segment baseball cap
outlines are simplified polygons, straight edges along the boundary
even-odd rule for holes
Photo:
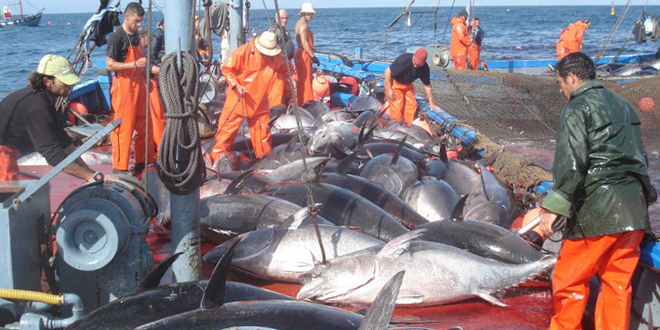
[[[70,86],[74,85],[81,80],[77,75],[73,73],[73,70],[70,64],[64,57],[52,54],[46,54],[40,61],[37,69],[37,73],[49,76],[53,76],[58,79],[63,83]]]
[[[424,65],[428,56],[428,52],[424,49],[423,48],[419,48],[414,54],[413,58],[413,62],[416,66],[420,66]]]
[[[468,17],[469,16],[467,11],[465,10],[461,10],[463,11],[459,12],[459,16],[458,14],[459,17],[462,16]]]

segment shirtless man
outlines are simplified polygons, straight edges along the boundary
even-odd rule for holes
[[[311,3],[303,3],[299,14],[301,17],[295,27],[295,33],[298,46],[294,56],[295,67],[298,77],[297,99],[298,105],[302,105],[306,101],[312,100],[314,98],[312,90],[312,63],[319,65],[319,60],[315,57],[314,39],[313,34],[309,28],[308,23],[316,13]]]

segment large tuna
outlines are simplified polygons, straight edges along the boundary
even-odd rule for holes
[[[334,173],[324,173],[319,178],[321,182],[340,187],[351,191],[365,198],[382,209],[398,221],[408,229],[413,229],[419,225],[428,223],[428,220],[419,214],[401,199],[394,194],[386,190],[380,185],[369,181],[362,177],[351,175],[345,175]]]
[[[278,227],[287,221],[289,217],[299,211],[301,207],[288,201],[273,197],[254,194],[238,194],[236,195],[219,195],[200,200],[200,227],[204,238],[219,243],[224,242],[227,238],[258,229]],[[330,224],[324,218],[318,217],[320,223]]]
[[[426,230],[421,238],[425,240],[450,245],[490,259],[496,260],[509,263],[527,263],[539,260],[545,256],[545,255],[528,244],[522,238],[506,229],[496,225],[481,221],[467,220],[449,220],[445,221],[434,222],[417,227]]]
[[[408,187],[403,194],[402,199],[418,213],[424,217],[429,221],[439,221],[449,219],[454,208],[458,202],[458,198],[454,190],[445,182],[432,177],[427,177],[422,180],[415,182],[412,186]]]
[[[384,241],[388,241],[408,231],[406,228],[379,207],[360,196],[348,190],[327,184],[319,183],[312,183],[311,185],[314,202],[322,204],[320,215],[324,218],[339,226],[346,226],[357,227],[360,232]],[[284,183],[269,186],[264,194],[283,199],[301,206],[307,206],[307,193],[305,183]]]
[[[299,276],[313,268],[316,263],[322,261],[322,256],[314,226],[307,226],[294,229],[262,229],[243,234],[221,245],[207,253],[204,257],[206,261],[214,264],[218,262],[219,256],[223,254],[227,247],[238,241],[231,264],[235,268],[258,277],[271,280],[297,283]],[[384,242],[352,230],[336,226],[320,225],[319,228],[327,260],[331,259],[370,247],[384,244]]]
[[[510,195],[508,190],[501,185],[494,175],[481,165],[479,165],[481,176],[479,182],[474,185],[469,193],[463,213],[463,218],[467,219],[484,221],[498,225],[504,228],[509,228],[513,218],[514,212]]]
[[[387,280],[395,273],[405,270],[406,274],[397,301],[397,306],[424,306],[444,304],[477,296],[499,306],[506,306],[490,294],[518,284],[553,266],[557,259],[550,258],[523,265],[506,264],[480,257],[448,245],[429,242],[410,242],[421,233],[414,231],[390,241],[384,248],[376,247],[352,254],[330,260],[325,264],[315,266],[313,270],[301,276],[300,281],[304,284],[298,294],[298,298],[346,305],[367,305],[371,302]]]

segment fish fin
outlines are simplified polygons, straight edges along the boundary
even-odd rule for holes
[[[368,123],[366,120],[360,128],[358,136],[358,140],[357,145],[358,147],[363,145],[364,143],[364,133]]]
[[[356,148],[353,153],[349,155],[340,161],[338,165],[337,164],[336,172],[342,174],[346,174],[346,170],[347,170],[349,165],[358,158],[359,154],[359,150],[360,149]]]
[[[448,164],[448,157],[447,153],[446,144],[445,143],[441,143],[439,155],[440,155],[440,160],[446,164]]]
[[[373,160],[374,156],[370,149],[365,147],[364,149],[367,155],[371,160],[372,158]]]
[[[209,279],[200,304],[200,309],[211,309],[223,305],[225,301],[225,287],[234,250],[237,245],[241,240],[237,239],[232,244],[222,256],[215,267]]]
[[[138,286],[137,291],[139,292],[158,287],[165,273],[183,252],[179,252],[172,255],[163,261],[155,268],[148,274],[144,277]]]
[[[453,221],[460,221],[464,220],[463,217],[464,208],[465,208],[466,201],[469,195],[466,195],[459,199],[459,200],[452,211],[450,219]]]
[[[402,282],[406,271],[400,271],[391,278],[379,292],[366,314],[358,329],[358,330],[362,330],[387,329],[389,325]]]
[[[349,156],[349,154],[345,152],[335,145],[333,143],[329,148],[331,149],[331,153],[335,158],[339,159],[343,159]]]
[[[400,142],[394,155],[392,158],[391,165],[393,165],[397,164],[399,158],[405,144],[408,136],[406,135]]]
[[[324,169],[327,164],[331,159],[332,158],[326,157],[325,159],[320,162],[311,169],[308,169],[308,172],[304,173],[301,179],[304,182],[319,182],[319,178],[323,172]]]
[[[507,307],[509,306],[498,299],[492,296],[490,293],[486,292],[481,292],[476,294],[479,297],[496,306],[503,307]]]
[[[484,171],[488,171],[487,170],[486,168],[478,164],[476,165],[479,170],[480,177],[481,183],[482,188],[484,195],[488,201],[490,201],[492,197],[490,196],[489,196],[486,185],[484,177]]]
[[[299,228],[304,220],[307,216],[309,212],[309,207],[303,207],[288,218],[282,224],[279,228],[294,230]],[[317,203],[313,206],[318,210],[322,204],[321,203]]]
[[[284,113],[280,113],[282,114],[279,114],[275,116],[269,120],[268,127],[272,127],[274,122],[281,117]]]
[[[247,170],[234,179],[226,189],[225,194],[227,195],[231,195],[240,194],[242,189],[245,185],[247,183],[247,179],[254,174],[255,170]]]
[[[409,248],[409,243],[410,241],[421,237],[428,229],[417,229],[408,232],[397,237],[393,239],[385,245],[377,255],[377,257],[386,258],[396,258],[402,253]]]

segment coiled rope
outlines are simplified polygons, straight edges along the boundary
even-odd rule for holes
[[[159,72],[159,85],[161,89],[161,94],[166,110],[167,121],[159,150],[158,161],[158,175],[169,191],[178,195],[187,195],[201,186],[205,173],[205,167],[202,156],[198,126],[195,116],[198,91],[198,67],[194,56],[184,52],[181,53],[182,68],[180,74],[177,69],[177,51],[165,56]]]

